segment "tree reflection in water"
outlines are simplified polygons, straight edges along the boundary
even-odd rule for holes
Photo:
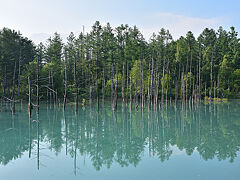
[[[202,104],[193,106],[187,103],[183,108],[181,102],[177,107],[173,106],[149,109],[147,108],[131,109],[126,105],[119,106],[116,112],[112,111],[111,105],[106,104],[97,111],[95,106],[89,106],[75,114],[73,107],[66,107],[65,113],[60,109],[51,108],[43,105],[38,114],[35,111],[30,119],[28,115],[21,107],[16,109],[16,115],[12,116],[7,106],[3,105],[1,109],[0,120],[0,163],[5,166],[12,160],[20,158],[24,151],[29,152],[29,158],[37,157],[37,168],[41,162],[41,145],[56,153],[56,157],[60,153],[64,153],[71,156],[73,160],[74,174],[77,170],[77,155],[89,156],[93,165],[97,171],[103,166],[110,168],[113,163],[116,162],[123,167],[130,165],[137,166],[141,160],[144,153],[148,152],[150,156],[157,156],[162,163],[171,157],[174,145],[180,150],[185,150],[186,154],[191,156],[196,150],[205,161],[217,157],[219,161],[227,159],[232,163],[237,155],[240,145],[240,115],[239,110],[240,104],[237,100],[233,102],[214,104]]]

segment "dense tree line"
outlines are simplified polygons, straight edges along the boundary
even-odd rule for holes
[[[39,104],[39,100],[44,100],[53,103],[64,102],[64,107],[67,102],[75,101],[75,108],[78,109],[78,102],[84,99],[88,99],[90,103],[96,101],[97,106],[107,98],[112,99],[112,106],[115,110],[119,99],[126,103],[135,101],[139,105],[149,104],[166,103],[170,100],[182,100],[183,103],[198,102],[205,97],[211,101],[220,98],[239,98],[240,83],[240,46],[238,34],[232,26],[228,32],[221,27],[217,31],[206,28],[196,39],[191,31],[174,41],[168,30],[162,29],[157,33],[153,33],[150,39],[146,41],[138,28],[125,25],[113,28],[108,24],[103,26],[97,21],[90,32],[82,32],[77,36],[71,33],[64,44],[59,34],[55,33],[53,37],[49,38],[45,44],[34,45],[32,41],[24,37],[18,32],[5,28],[0,31],[0,83],[2,100],[14,101],[26,99],[29,94],[29,102]]]

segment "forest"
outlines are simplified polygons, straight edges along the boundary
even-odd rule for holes
[[[120,99],[123,103],[135,103],[140,106],[147,104],[158,104],[163,105],[169,102],[198,103],[202,100],[215,101],[225,98],[240,98],[240,46],[238,34],[233,26],[227,31],[221,27],[217,30],[207,28],[197,37],[190,31],[175,41],[168,30],[161,28],[158,33],[153,33],[149,40],[144,39],[143,34],[136,26],[122,25],[115,28],[111,27],[109,23],[102,25],[96,20],[90,32],[82,32],[77,35],[70,33],[65,44],[61,37],[57,32],[45,42],[37,45],[19,32],[6,28],[0,29],[0,94],[2,101],[12,102],[14,111],[15,102],[28,101],[30,105],[39,106],[39,101],[57,104],[62,102],[65,109],[66,103],[74,102],[76,111],[80,103],[85,104],[94,102],[98,105],[106,100],[111,100],[113,109],[116,109],[117,103]]]

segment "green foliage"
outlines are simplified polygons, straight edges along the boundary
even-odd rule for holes
[[[240,87],[240,69],[236,69],[233,73],[234,87],[234,92],[239,93]],[[239,94],[238,95],[239,97]]]
[[[136,88],[136,82],[137,84],[137,93],[140,94],[140,86],[141,82],[140,78],[141,68],[140,70],[141,65],[141,61],[139,60],[135,60],[132,68],[130,72],[131,72],[132,76],[132,82],[134,94],[135,94]],[[147,91],[148,86],[148,82],[149,76],[147,70],[146,70],[144,71],[143,72],[144,80],[144,84],[145,94]],[[143,68],[144,67],[146,66],[146,62],[144,60],[142,63]]]
[[[111,79],[107,81],[106,84],[106,95],[110,97],[111,95],[112,81],[112,79]],[[122,75],[118,73],[118,87],[117,92],[118,90],[118,95],[120,95],[121,91],[122,79]],[[114,80],[114,84],[116,84],[117,75],[115,74]]]
[[[219,73],[221,84],[223,88],[228,88],[229,82],[229,81],[232,77],[231,78],[232,74],[232,68],[231,57],[229,55],[225,55],[223,58],[223,60],[220,64],[220,68]]]
[[[67,81],[67,97],[72,101],[77,87],[81,98],[88,99],[91,87],[93,91],[93,98],[101,96],[104,89],[106,97],[111,97],[112,75],[112,66],[116,80],[116,69],[118,69],[118,94],[120,98],[123,84],[126,95],[127,81],[128,80],[128,90],[130,90],[130,75],[132,74],[132,82],[133,92],[135,95],[137,83],[137,93],[140,94],[140,73],[142,66],[144,81],[144,93],[147,94],[149,81],[149,64],[150,66],[150,75],[152,70],[152,59],[154,64],[153,69],[153,84],[152,91],[155,91],[157,80],[157,74],[160,78],[159,89],[160,91],[163,84],[163,69],[165,73],[164,81],[167,82],[167,72],[169,72],[168,83],[164,84],[164,93],[168,84],[169,98],[174,98],[176,83],[178,83],[178,95],[181,95],[181,80],[183,75],[186,87],[187,96],[191,95],[194,88],[198,88],[197,84],[199,81],[199,67],[200,65],[201,91],[203,95],[206,83],[207,96],[212,89],[212,95],[215,83],[216,84],[219,95],[225,97],[240,97],[240,44],[235,28],[231,27],[229,31],[224,30],[221,26],[217,31],[206,28],[196,39],[190,30],[185,37],[182,36],[175,41],[168,30],[162,29],[157,33],[153,33],[149,41],[146,41],[140,31],[136,26],[121,25],[113,29],[109,23],[105,27],[97,20],[88,33],[82,32],[77,36],[71,33],[64,44],[60,35],[56,33],[46,41],[46,45],[40,43],[36,48],[31,41],[24,37],[18,32],[5,28],[0,31],[0,86],[2,89],[0,95],[10,97],[15,86],[16,95],[21,88],[22,92],[27,92],[27,79],[29,76],[33,84],[33,91],[35,91],[34,83],[36,82],[37,61],[38,62],[39,82],[41,86],[40,93],[44,100],[47,98],[46,87],[49,87],[58,92],[58,97],[62,98],[65,91],[65,84]],[[121,83],[124,76],[124,84]]]
[[[186,75],[184,75],[184,80],[186,85],[187,84],[189,87],[191,85],[194,80],[194,77],[192,73],[188,72],[188,74]]]

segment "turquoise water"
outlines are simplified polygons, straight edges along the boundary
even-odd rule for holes
[[[240,179],[240,155],[239,151],[240,143],[240,101],[235,100],[224,103],[201,104],[197,106],[188,105],[183,107],[179,104],[176,108],[172,105],[159,109],[148,109],[134,108],[130,111],[129,107],[123,106],[119,103],[117,111],[113,112],[110,105],[106,104],[97,111],[95,106],[88,106],[84,109],[80,108],[78,113],[74,114],[74,107],[68,106],[64,113],[61,108],[42,104],[38,116],[34,110],[31,119],[29,119],[26,105],[18,105],[16,109],[16,115],[12,117],[9,105],[1,105],[0,112],[0,180],[35,180],[51,179],[55,180],[76,179],[90,179],[113,180],[117,179],[156,180],[173,180],[212,179],[221,180]]]

